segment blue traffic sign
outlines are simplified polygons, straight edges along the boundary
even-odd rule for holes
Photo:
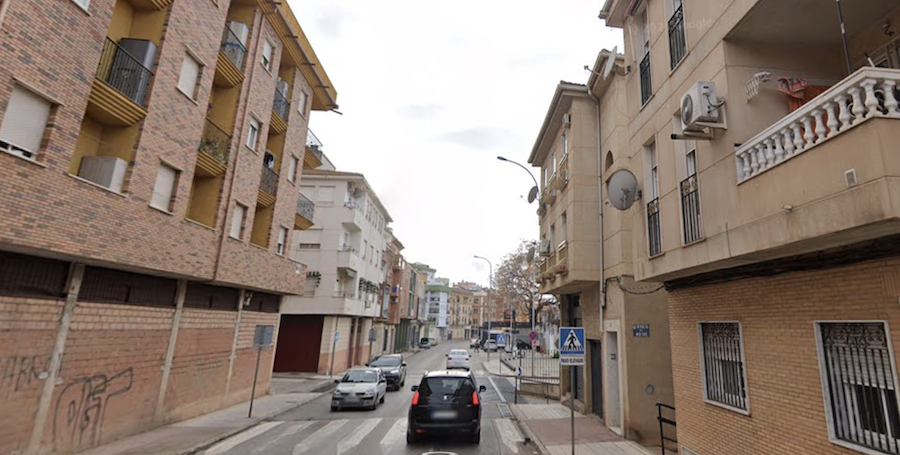
[[[584,356],[585,352],[585,348],[584,327],[560,327],[560,346],[559,348],[561,356]]]
[[[505,346],[506,344],[506,336],[503,334],[497,334],[496,341],[497,346]]]
[[[538,336],[536,332],[535,331],[531,331],[529,334],[529,339],[532,341],[536,340]]]

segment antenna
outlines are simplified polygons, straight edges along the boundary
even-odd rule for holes
[[[606,64],[603,70],[602,75],[603,79],[607,81],[615,66],[615,62],[617,55],[617,46],[615,46],[607,58]]]
[[[640,191],[637,187],[637,181],[633,173],[626,169],[620,169],[614,173],[607,182],[607,186],[610,203],[618,210],[627,210],[633,205],[635,201],[641,197]]]
[[[537,197],[539,191],[537,186],[533,186],[529,192],[528,197],[528,202],[532,204]]]

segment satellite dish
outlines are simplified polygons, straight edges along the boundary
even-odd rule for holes
[[[536,198],[537,198],[539,190],[537,186],[534,186],[529,192],[528,197],[528,201],[529,203],[533,203]]]
[[[606,64],[602,72],[602,76],[604,80],[608,80],[608,79],[614,68],[617,55],[617,46],[615,46],[607,58]]]
[[[637,187],[637,181],[633,173],[626,169],[620,169],[614,173],[607,182],[607,186],[610,203],[618,210],[628,210],[640,196]]]

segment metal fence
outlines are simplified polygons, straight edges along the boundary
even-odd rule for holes
[[[226,26],[223,32],[223,36],[221,46],[221,50],[228,58],[239,70],[243,70],[243,63],[247,51],[245,46],[241,42],[239,38]]]
[[[660,403],[656,404],[658,412],[657,418],[659,425],[661,451],[662,455],[666,455],[667,451],[677,454],[678,453],[677,444],[677,438],[672,433],[676,429],[675,412],[675,407]],[[675,444],[675,448],[668,448],[666,444],[670,442]],[[667,433],[666,430],[667,426],[671,426],[671,430]]]
[[[517,368],[521,368],[521,380],[529,382],[535,382],[555,384],[559,384],[560,374],[559,357],[538,352],[532,349],[524,349],[513,352],[501,352],[501,362],[513,373],[517,372]]]
[[[227,164],[229,157],[229,151],[231,136],[224,131],[207,118],[205,124],[201,141],[198,150],[207,153],[215,158],[223,164]]]
[[[680,187],[682,202],[682,214],[684,238],[684,243],[692,243],[702,238],[701,220],[700,205],[697,174],[693,174],[681,182]]]
[[[677,64],[683,59],[686,54],[686,44],[684,23],[683,10],[683,6],[679,6],[668,22],[668,30],[670,61],[670,68],[674,69]]]
[[[651,257],[662,254],[660,217],[659,206],[659,199],[657,198],[650,201],[647,205],[648,229],[649,253]]]
[[[640,76],[641,100],[642,105],[648,101],[652,94],[651,74],[650,65],[650,54],[648,52],[641,61],[639,66]]]
[[[269,194],[274,195],[276,194],[278,182],[278,175],[276,172],[263,164],[260,185],[260,189]]]
[[[150,69],[146,67],[137,59],[111,39],[107,37],[103,49],[98,67],[97,78],[102,80],[137,104],[143,106],[152,74]]]

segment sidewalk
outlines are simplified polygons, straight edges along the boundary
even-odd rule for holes
[[[310,374],[298,374],[294,375],[277,375],[272,379],[271,394],[254,400],[253,417],[248,419],[249,401],[188,420],[164,426],[128,437],[82,452],[77,455],[186,455],[241,432],[271,417],[299,406],[330,392],[334,381],[326,376]]]
[[[560,404],[509,404],[510,408],[528,435],[545,455],[571,455],[570,428],[570,409]],[[575,412],[575,455],[657,455],[638,444],[621,438],[595,419]]]

